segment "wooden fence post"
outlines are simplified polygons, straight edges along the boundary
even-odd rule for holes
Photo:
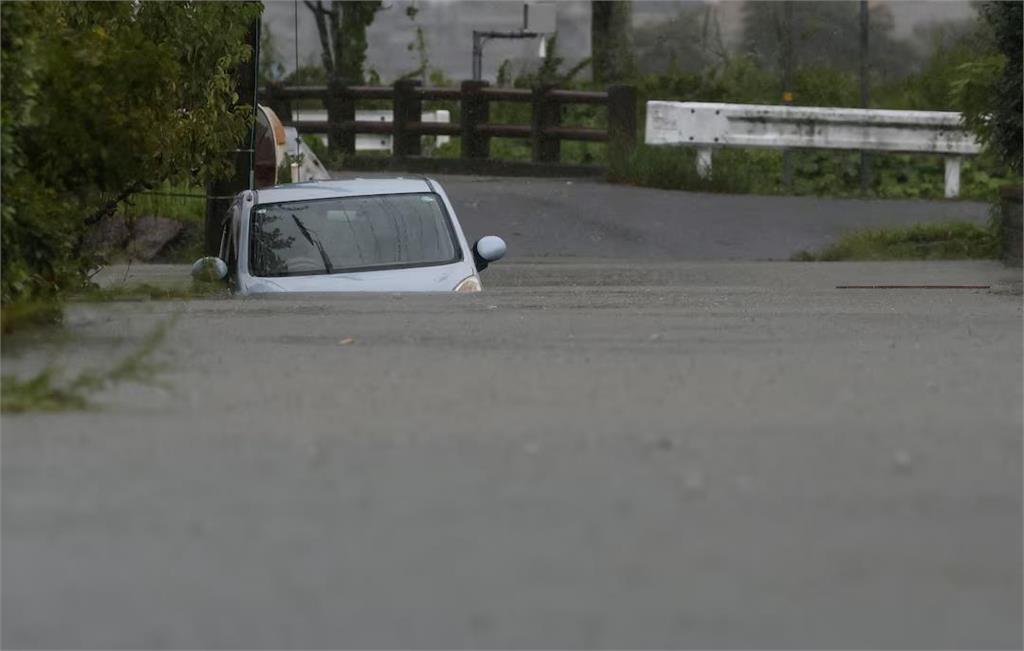
[[[561,122],[561,104],[549,98],[547,94],[554,87],[550,85],[544,85],[533,88],[531,132],[532,158],[533,162],[560,162],[560,138],[547,136],[543,132],[547,127],[558,127]]]
[[[1018,185],[1001,188],[998,223],[1001,249],[1000,253],[1004,262],[1009,265],[1022,266],[1022,241],[1024,233],[1024,208],[1022,208],[1022,198],[1024,198],[1024,186]]]
[[[393,134],[392,145],[393,157],[401,159],[410,156],[419,156],[421,152],[421,135],[408,133],[407,129],[409,123],[422,121],[422,102],[417,93],[417,88],[420,84],[420,80],[405,79],[394,82],[393,114],[392,118]]]
[[[341,124],[354,121],[355,117],[355,104],[345,84],[336,80],[329,80],[327,87],[327,94],[324,102],[326,107],[329,126],[328,131],[328,147],[332,156],[343,155],[351,155],[355,153],[355,132],[341,128]]]
[[[461,152],[462,158],[473,159],[489,158],[489,137],[480,136],[476,131],[476,127],[487,122],[489,118],[489,102],[478,92],[489,85],[486,81],[471,80],[461,82]]]
[[[637,117],[636,90],[633,86],[621,85],[613,85],[608,88],[608,159],[609,171],[614,174],[619,173],[623,170],[634,150],[636,145],[637,127]]]

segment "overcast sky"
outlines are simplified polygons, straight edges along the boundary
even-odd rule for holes
[[[420,25],[425,33],[430,64],[457,81],[471,77],[472,30],[476,29],[515,30],[521,27],[523,3],[515,1],[475,0],[420,0],[415,3],[420,10],[414,22],[405,16],[405,8],[411,3],[407,0],[385,0],[384,7],[368,30],[367,67],[377,70],[386,83],[418,66],[417,54],[406,48],[415,38],[415,28]],[[294,34],[298,34],[298,58],[300,65],[319,62],[320,46],[311,12],[300,0],[270,0],[265,3],[264,22],[272,32],[278,56],[288,70],[293,69],[296,55]],[[896,34],[903,37],[911,34],[915,26],[932,22],[968,18],[975,14],[967,0],[872,0],[872,4],[885,4],[893,14]],[[574,0],[560,0],[557,4],[557,24],[560,52],[570,63],[590,56],[590,2]],[[483,66],[484,77],[493,80],[499,65],[506,59],[536,59],[539,43],[535,40],[523,41],[491,41],[485,46]],[[673,15],[688,2],[684,0],[642,0],[634,2],[634,24],[638,25]],[[741,2],[737,0],[718,0],[719,15],[726,40],[738,37]]]

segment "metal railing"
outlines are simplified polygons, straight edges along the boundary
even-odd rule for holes
[[[945,196],[951,198],[959,195],[961,158],[980,153],[980,145],[974,136],[963,129],[959,113],[944,112],[754,105],[690,102],[651,101],[647,103],[645,143],[657,145],[689,145],[697,148],[697,171],[702,176],[710,175],[712,168],[712,150],[718,147],[781,148],[814,148],[938,154],[945,157]]]

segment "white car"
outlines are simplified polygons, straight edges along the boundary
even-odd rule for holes
[[[235,293],[396,291],[401,292],[480,292],[479,272],[506,253],[505,241],[495,236],[487,236],[469,246],[448,197],[437,182],[429,179],[354,179],[283,185],[238,193],[224,220],[219,257],[202,258],[193,265],[192,274],[198,278],[227,279]]]

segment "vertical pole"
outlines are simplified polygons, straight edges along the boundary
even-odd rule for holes
[[[869,42],[869,10],[867,0],[861,0],[860,5],[860,98],[861,108],[868,109],[869,101],[869,69],[868,64]],[[860,155],[860,182],[862,191],[867,192],[871,185],[871,161],[868,152],[861,150]]]
[[[708,179],[712,173],[712,148],[708,147],[702,147],[697,149],[696,168],[698,176],[702,179]]]
[[[218,180],[207,184],[206,191],[207,196],[204,229],[204,250],[206,255],[218,255],[223,218],[232,203],[234,195],[252,186],[253,154],[254,143],[250,127],[230,155],[234,164],[234,170],[229,178]],[[259,45],[261,16],[257,16],[250,26],[246,42],[252,53],[249,60],[240,64],[234,72],[234,81],[240,104],[252,104],[253,112],[253,125],[256,118],[255,113],[257,55]]]
[[[345,82],[337,79],[330,79],[327,86],[326,106],[328,117],[328,147],[332,156],[343,155],[351,155],[355,153],[355,132],[343,127],[348,123],[354,122],[355,116],[355,103]]]
[[[548,91],[552,89],[553,85],[544,85],[533,88],[531,130],[532,158],[533,162],[558,162],[560,158],[560,138],[547,136],[543,132],[546,128],[559,126],[561,119],[561,105],[548,97]]]
[[[609,170],[614,176],[624,169],[635,150],[637,131],[637,96],[635,87],[627,85],[613,85],[608,88],[608,150]]]
[[[945,181],[945,198],[954,198],[958,197],[960,189],[960,174],[962,157],[958,156],[949,156],[944,159],[945,165],[944,173]]]
[[[421,110],[422,102],[417,93],[417,88],[422,83],[418,80],[404,79],[395,82],[394,87],[393,116],[393,157],[400,159],[410,156],[418,156],[421,152],[421,137],[417,134],[409,134],[408,129],[410,123],[421,121]]]
[[[472,79],[476,81],[482,80],[482,36],[481,32],[474,30],[472,36],[473,36],[472,53]]]
[[[489,118],[489,102],[481,95],[480,90],[490,85],[486,81],[475,80],[471,81],[463,81],[461,85],[461,154],[464,159],[486,159],[489,155],[489,138],[479,135],[476,130],[477,126],[486,123]]]
[[[795,55],[794,47],[795,23],[793,16],[793,0],[785,0],[784,5],[784,27],[785,33],[783,41],[783,84],[782,100],[784,105],[791,106],[793,102],[793,71]],[[785,149],[783,153],[783,184],[786,189],[791,189],[793,180],[793,155],[791,150]],[[708,160],[708,169],[710,172],[710,154]]]

